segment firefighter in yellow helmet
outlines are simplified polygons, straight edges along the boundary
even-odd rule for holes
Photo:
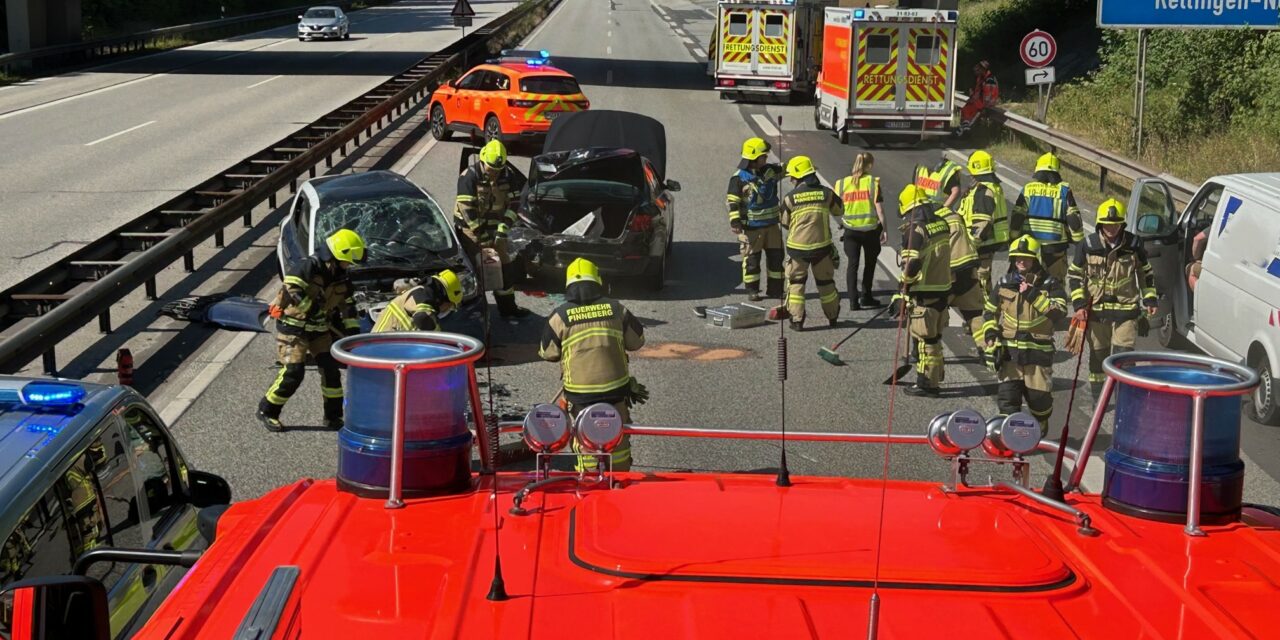
[[[1105,381],[1102,363],[1110,354],[1133,351],[1137,335],[1145,335],[1147,319],[1143,315],[1154,315],[1159,304],[1154,274],[1141,241],[1126,229],[1126,213],[1124,205],[1115,199],[1108,199],[1098,208],[1095,232],[1089,234],[1077,249],[1071,264],[1068,280],[1072,304],[1078,318],[1082,320],[1088,315],[1089,381],[1095,396]]]
[[[967,169],[974,182],[960,201],[959,212],[975,241],[979,259],[977,274],[984,292],[989,291],[991,286],[991,271],[994,254],[1007,249],[1009,238],[1008,210],[1002,186],[995,174],[995,161],[989,153],[983,150],[977,150],[972,153],[967,162]]]
[[[914,184],[931,200],[946,207],[951,208],[955,206],[961,194],[960,167],[953,162],[944,154],[936,166],[931,169],[922,165],[916,167]]]
[[[1065,281],[1067,274],[1067,254],[1071,246],[1083,240],[1083,224],[1071,187],[1061,177],[1059,159],[1052,153],[1046,153],[1038,159],[1031,181],[1024,186],[1016,201],[1009,223],[1010,238],[1015,239],[1024,235],[1035,237],[1041,244],[1042,266],[1059,281]]]
[[[942,331],[946,324],[949,295],[951,290],[950,236],[948,223],[936,215],[937,205],[916,185],[908,185],[899,195],[899,211],[904,220],[902,231],[902,248],[899,254],[902,290],[893,297],[893,318],[899,318],[905,313],[909,314],[908,328],[916,345],[916,363],[917,379],[915,385],[903,391],[909,395],[936,396],[944,379],[943,349],[941,343]]]
[[[996,372],[999,382],[997,401],[999,411],[1007,415],[1020,411],[1024,400],[1032,416],[1040,422],[1043,437],[1046,433],[1053,406],[1052,389],[1052,368],[1056,349],[1054,341],[1055,324],[1066,317],[1066,297],[1063,284],[1047,273],[1040,264],[1040,243],[1031,236],[1023,236],[1012,242],[1009,251],[1010,269],[992,288],[986,301],[984,331],[989,365]]]
[[[949,305],[959,313],[965,326],[965,331],[974,342],[977,350],[981,352],[983,348],[983,314],[985,295],[978,273],[980,258],[976,248],[976,243],[962,216],[945,206],[938,205],[934,214],[948,224],[951,277],[952,282]]]
[[[454,271],[446,269],[436,274],[425,282],[414,279],[400,279],[394,285],[399,295],[386,306],[373,328],[373,332],[414,331],[439,331],[439,317],[456,308],[461,303],[463,292],[461,280]]]
[[[330,351],[334,330],[344,335],[354,335],[360,331],[352,296],[353,288],[347,276],[347,269],[364,261],[366,252],[365,241],[351,229],[340,229],[329,236],[317,252],[290,269],[283,279],[283,285],[270,307],[270,313],[276,320],[278,358],[281,369],[259,404],[257,417],[269,431],[282,431],[281,410],[304,380],[306,356],[311,355],[320,372],[322,393],[324,400],[324,427],[337,430],[343,426],[343,390],[338,366]],[[333,326],[333,322],[341,322],[341,326]]]
[[[788,288],[786,315],[794,329],[802,331],[805,317],[805,288],[811,269],[823,311],[830,327],[835,325],[839,315],[839,294],[835,284],[834,275],[839,259],[839,253],[833,242],[831,228],[832,217],[839,220],[844,212],[842,201],[835,192],[820,183],[811,159],[805,156],[795,156],[788,161],[786,171],[795,187],[782,200],[781,225],[788,230],[786,242],[788,259],[786,269]]]
[[[596,264],[579,257],[569,265],[566,275],[565,303],[556,308],[549,317],[541,340],[539,356],[548,362],[561,362],[562,395],[569,413],[575,419],[581,410],[595,403],[606,402],[616,406],[625,424],[630,422],[629,405],[644,403],[648,392],[630,375],[627,352],[637,350],[645,344],[643,326],[620,302],[604,297],[602,280]],[[623,440],[611,454],[614,470],[628,470],[631,465],[630,440],[625,435]],[[594,468],[593,457],[578,457],[578,469]]]
[[[526,184],[526,177],[508,162],[507,150],[500,140],[492,140],[481,149],[476,159],[459,177],[455,210],[455,224],[466,251],[473,257],[473,264],[481,265],[480,253],[484,248],[497,251],[503,270],[504,290],[494,292],[494,298],[500,315],[505,318],[519,318],[529,315],[529,310],[518,307],[515,301],[514,285],[518,274],[508,250],[506,238],[509,227],[517,221],[515,209],[521,192]]]
[[[768,162],[770,145],[761,138],[753,137],[743,143],[741,159],[736,170],[730,178],[726,198],[730,228],[737,235],[742,263],[742,281],[751,301],[762,300],[760,289],[762,254],[765,262],[767,282],[765,297],[776,298],[782,297],[783,259],[783,240],[779,224],[780,202],[780,182],[783,176],[783,169],[780,165]]]

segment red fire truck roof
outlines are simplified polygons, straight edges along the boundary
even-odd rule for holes
[[[218,539],[137,638],[229,638],[263,598],[268,580],[279,567],[299,567],[294,587],[267,593],[286,600],[274,638],[725,638],[860,637],[866,634],[869,597],[876,570],[881,484],[878,480],[796,477],[792,488],[775,487],[772,476],[616,473],[617,489],[568,479],[531,494],[524,505],[529,515],[510,515],[514,494],[532,479],[528,474],[499,474],[497,505],[491,498],[494,476],[479,477],[470,493],[410,500],[403,510],[386,510],[382,501],[339,492],[332,481],[301,481],[230,509],[219,524]],[[1071,638],[1199,638],[1254,637],[1274,628],[1276,603],[1280,601],[1280,518],[1247,508],[1245,522],[1206,528],[1207,538],[1187,537],[1180,526],[1137,519],[1108,511],[1095,496],[1069,496],[1068,501],[1091,516],[1097,537],[1079,534],[1074,520],[1020,496],[993,490],[944,491],[935,483],[889,481],[880,561],[880,637]],[[509,601],[486,600],[494,570],[494,507],[499,512],[501,559]]]

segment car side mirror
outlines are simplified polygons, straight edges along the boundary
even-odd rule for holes
[[[190,501],[193,505],[200,508],[218,505],[230,504],[232,500],[231,488],[226,480],[219,476],[211,473],[194,470],[190,470],[188,474]]]
[[[1137,219],[1136,228],[1137,235],[1148,238],[1156,236],[1161,236],[1165,234],[1164,223],[1164,218],[1160,215],[1152,213],[1140,214]]]
[[[675,192],[680,191],[682,187],[678,181],[668,179],[665,183],[666,188],[670,191]]]
[[[14,640],[110,640],[110,627],[106,589],[99,581],[85,576],[72,575],[35,578],[9,584],[0,595],[0,604],[5,618],[9,619],[9,639]]]

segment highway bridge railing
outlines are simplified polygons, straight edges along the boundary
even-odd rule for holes
[[[1005,128],[1049,145],[1052,149],[1079,157],[1099,167],[1099,189],[1105,191],[1109,172],[1131,180],[1152,177],[1159,178],[1168,184],[1174,200],[1181,206],[1187,205],[1198,189],[1196,185],[1145,165],[1117,153],[1102,149],[1094,144],[1003,108],[996,107],[988,109],[988,115]],[[956,91],[954,103],[958,110],[969,97]]]
[[[34,49],[28,51],[0,54],[0,72],[12,75],[27,75],[33,72],[46,72],[103,59],[154,48],[159,44],[173,39],[199,35],[204,39],[217,39],[258,27],[278,25],[300,14],[312,5],[303,4],[289,8],[220,19],[166,27],[124,35]],[[349,9],[351,1],[332,3]]]
[[[156,276],[181,259],[186,273],[195,272],[194,249],[212,238],[216,249],[224,246],[224,230],[238,219],[251,228],[254,209],[264,203],[275,210],[280,192],[296,193],[300,181],[316,177],[321,165],[332,168],[336,157],[344,157],[410,110],[422,105],[439,85],[460,71],[468,56],[496,53],[506,32],[539,9],[549,9],[559,0],[529,0],[341,107],[236,164],[0,293],[0,372],[15,372],[41,356],[45,373],[57,374],[55,346],[78,330],[97,321],[100,332],[112,332],[111,306],[141,287],[150,301],[158,299]]]

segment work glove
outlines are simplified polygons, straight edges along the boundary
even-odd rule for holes
[[[741,235],[743,232],[743,226],[740,220],[735,219],[730,221],[730,227],[733,233]]]
[[[1147,316],[1140,316],[1136,322],[1136,332],[1139,337],[1145,337],[1149,335],[1150,327],[1150,322]]]
[[[992,342],[990,346],[985,349],[982,355],[986,368],[993,373],[998,373],[1003,363],[1007,358],[1007,351],[1005,346],[998,342]]]
[[[640,405],[645,403],[649,398],[649,393],[646,387],[635,378],[633,377],[630,382],[628,390],[631,405]]]
[[[509,226],[505,223],[501,223],[497,226],[495,234],[497,238],[506,238],[510,230]]]
[[[1143,305],[1148,316],[1154,316],[1158,309],[1158,300],[1155,298],[1147,298],[1143,300]]]
[[[907,309],[907,299],[900,293],[894,295],[890,303],[890,317],[894,319],[899,319],[903,317]]]
[[[283,313],[283,309],[277,305],[270,305],[268,309],[268,313],[270,317],[278,320],[282,317]]]
[[[833,265],[833,269],[839,269],[840,265],[840,253],[833,244],[831,248],[831,258]]]

